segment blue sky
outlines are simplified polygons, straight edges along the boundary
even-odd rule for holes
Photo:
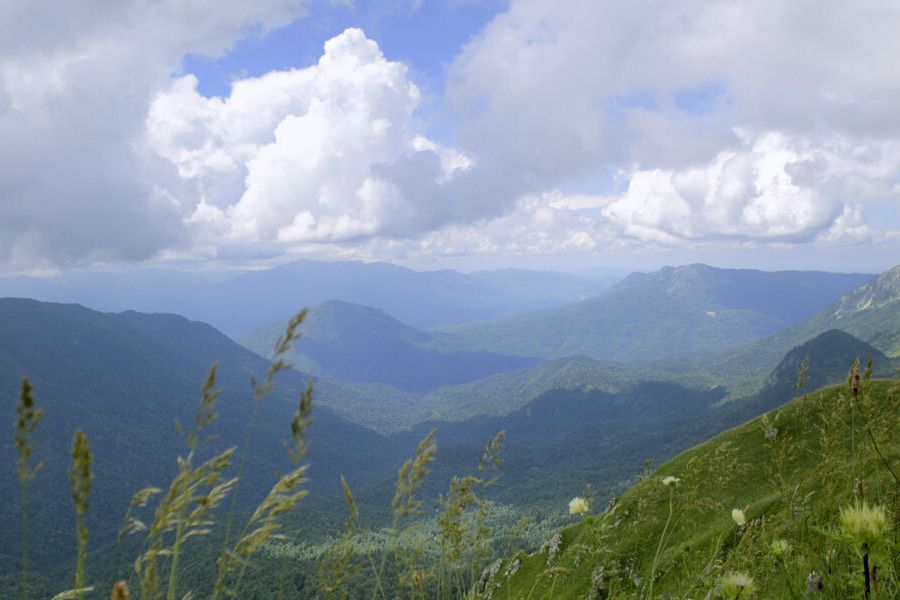
[[[375,3],[323,0],[202,0],[95,0],[90,11],[77,4],[54,7],[14,0],[1,8],[0,131],[8,143],[0,151],[0,273],[54,272],[71,268],[271,264],[296,258],[384,260],[425,268],[503,266],[573,269],[595,266],[641,267],[699,261],[725,266],[875,270],[891,267],[900,255],[900,78],[894,57],[900,54],[900,6],[890,1],[759,3],[753,0],[693,0],[665,5],[595,0],[383,0]]]

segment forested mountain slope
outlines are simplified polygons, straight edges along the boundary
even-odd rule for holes
[[[263,400],[254,425],[251,377],[261,381],[269,363],[209,326],[172,315],[148,315],[139,313],[103,314],[75,305],[48,304],[29,300],[2,299],[0,305],[0,420],[9,427],[0,447],[0,462],[11,467],[17,459],[11,442],[17,396],[23,375],[31,378],[38,407],[46,412],[35,433],[36,459],[45,465],[32,485],[32,553],[36,563],[51,566],[72,555],[71,502],[66,474],[73,431],[79,427],[87,434],[94,457],[95,484],[89,521],[93,543],[105,544],[118,527],[132,494],[145,486],[165,484],[174,475],[175,455],[187,452],[175,429],[174,419],[190,426],[198,407],[201,387],[210,365],[217,362],[222,396],[217,407],[220,415],[211,430],[217,437],[209,449],[240,444],[249,426],[255,431],[241,490],[242,506],[258,500],[290,465],[284,449],[299,396],[307,381],[303,375],[288,371],[280,374],[273,395]],[[398,448],[393,441],[339,417],[322,405],[313,410],[315,426],[310,430],[310,486],[328,494],[338,490],[337,477],[342,472],[361,484],[389,477],[408,448]],[[0,547],[5,555],[16,556],[20,535],[18,502],[5,502],[0,509],[0,519],[11,526],[0,528]],[[18,482],[11,476],[0,479],[0,494],[5,498],[18,498]]]
[[[288,358],[301,370],[315,375],[332,377],[352,382],[381,382],[407,391],[422,392],[444,386],[468,382],[501,372],[524,368],[535,364],[539,360],[515,356],[506,356],[485,352],[470,352],[447,349],[430,333],[405,325],[379,309],[333,300],[311,307],[303,327],[303,336],[292,348]],[[261,356],[268,356],[287,321],[279,321],[242,338],[241,343]]]
[[[836,299],[825,308],[801,323],[794,325],[765,338],[753,341],[722,353],[707,353],[692,364],[694,369],[700,369],[723,380],[741,380],[761,385],[770,372],[790,349],[832,329],[843,331],[871,345],[888,356],[900,357],[900,264],[857,288]]]
[[[579,354],[603,360],[646,361],[676,357],[692,352],[710,352],[769,335],[811,316],[840,296],[872,278],[868,275],[812,272],[771,272],[723,269],[695,264],[674,268],[668,267],[651,274],[633,274],[599,296],[577,303],[490,322],[470,323],[441,329],[447,341],[459,347],[527,356],[558,357]]]

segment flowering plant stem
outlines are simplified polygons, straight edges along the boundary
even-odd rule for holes
[[[868,544],[863,544],[863,558],[862,556],[864,574],[865,596],[866,600],[870,598],[870,574],[869,561]]]
[[[667,532],[672,518],[673,512],[674,487],[670,487],[669,490],[668,516],[661,535],[650,571],[649,580],[649,588],[647,597],[652,599],[653,595],[653,590],[656,570],[658,565],[659,558],[664,545]]]
[[[789,574],[787,568],[786,562],[782,556],[779,561],[788,589],[792,598],[794,599],[799,598],[794,588]]]

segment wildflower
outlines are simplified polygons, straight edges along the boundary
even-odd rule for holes
[[[806,594],[810,594],[824,590],[824,585],[821,576],[815,571],[811,571],[806,580],[807,585],[806,590]]]
[[[755,585],[753,579],[745,573],[741,572],[733,572],[727,574],[722,578],[721,585],[721,593],[724,598],[734,600],[746,598],[750,598],[755,591]]]
[[[507,568],[504,573],[507,578],[513,576],[518,570],[521,564],[519,559],[517,558],[511,562]]]
[[[661,480],[664,486],[671,487],[677,487],[680,483],[681,479],[673,476],[667,476]]]
[[[569,513],[576,515],[582,515],[587,513],[589,509],[588,503],[584,498],[580,497],[575,497],[570,501],[569,506]]]
[[[746,518],[742,509],[734,508],[731,514],[734,521],[738,527],[743,527],[746,523]]]
[[[595,568],[592,572],[591,577],[590,590],[585,600],[598,600],[598,599],[602,590],[605,598],[605,590],[602,589],[604,581],[604,567],[600,566]]]
[[[789,542],[783,539],[778,539],[773,541],[770,547],[770,550],[773,556],[780,557],[786,554],[790,551],[790,546]]]
[[[554,559],[560,548],[561,542],[561,536],[557,531],[551,538],[551,539],[544,543],[539,550],[540,552],[547,551],[548,555],[547,562],[549,563]]]
[[[870,506],[865,501],[841,508],[840,523],[843,533],[859,546],[870,546],[881,540],[890,527],[883,506]]]
[[[762,424],[764,431],[764,438],[767,440],[771,440],[777,437],[778,433],[778,429],[772,425],[767,415],[763,415],[762,420]],[[777,419],[780,413],[776,413],[775,418]]]
[[[502,564],[502,559],[498,559],[489,567],[488,576],[490,579],[494,578],[499,571]]]

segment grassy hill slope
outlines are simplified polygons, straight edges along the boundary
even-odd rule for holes
[[[889,471],[900,471],[900,442],[895,434],[900,423],[900,382],[863,380],[856,400],[847,386],[821,389],[716,437],[674,458],[628,491],[604,512],[579,520],[532,554],[520,553],[497,563],[484,575],[478,597],[579,599],[588,598],[797,598],[804,597],[859,598],[863,596],[862,546],[841,538],[840,510],[860,499],[885,509],[888,523],[900,521],[900,484]],[[877,537],[869,549],[871,565],[877,565],[878,598],[893,598],[900,590],[900,548],[896,529]],[[726,579],[737,572],[752,579],[755,592],[730,596]],[[740,527],[733,518],[733,509],[741,510],[747,522]],[[664,485],[667,477],[677,478],[677,485]]]

